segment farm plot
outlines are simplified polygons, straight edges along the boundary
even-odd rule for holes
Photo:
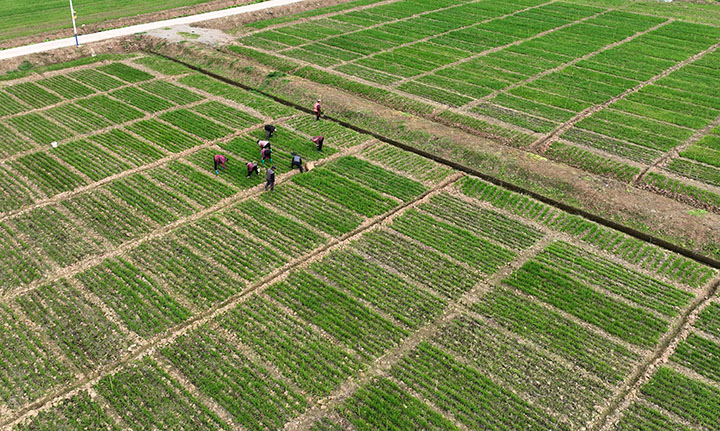
[[[260,60],[274,59],[278,66],[301,77],[338,87],[397,109],[400,105],[444,123],[460,124],[524,149],[553,136],[547,145],[529,148],[576,167],[638,185],[678,199],[717,209],[720,201],[716,187],[720,187],[719,158],[711,147],[713,139],[697,141],[697,135],[718,118],[717,71],[717,50],[711,49],[720,36],[716,27],[657,16],[630,12],[626,4],[612,9],[559,2],[504,2],[492,0],[460,3],[424,2],[401,13],[385,14],[383,4],[317,18],[286,17],[271,29],[263,29],[275,20],[248,25],[233,51]],[[646,175],[643,168],[669,155],[674,156]],[[596,106],[604,106],[589,116],[579,114]],[[559,141],[552,134],[562,130]]]
[[[0,379],[9,383],[0,389],[1,424],[15,430],[84,426],[96,429],[282,429],[292,421],[313,430],[364,429],[437,429],[574,430],[591,428],[606,416],[618,416],[617,428],[687,425],[713,430],[716,426],[720,313],[717,298],[702,309],[691,331],[647,381],[629,410],[614,411],[615,401],[655,355],[717,278],[717,272],[699,263],[474,178],[462,178],[448,168],[326,121],[317,122],[265,97],[192,73],[174,85],[125,65],[82,69],[122,82],[118,87],[81,96],[78,100],[111,100],[139,110],[141,117],[48,150],[38,150],[10,160],[7,169],[43,186],[47,197],[72,192],[7,215],[0,224],[0,353]],[[415,23],[413,14],[429,12],[428,26],[415,26],[417,35],[470,25],[484,14],[504,14],[541,3],[421,1],[386,2],[381,8],[340,15],[327,37],[341,35],[345,24],[359,28],[384,23]],[[272,143],[281,167],[276,191],[262,192],[262,178],[245,179],[244,162],[257,157],[256,139],[265,136],[258,126],[272,118],[279,130]],[[523,14],[516,28],[494,27],[495,33],[540,31],[533,19],[555,23],[566,7],[558,3]],[[317,163],[310,172],[288,174],[286,158],[292,150]],[[295,44],[312,26],[273,29]],[[61,105],[43,109],[38,115],[61,118],[90,110],[67,110]],[[210,163],[214,153],[228,154],[228,170],[215,176]],[[186,72],[149,59],[140,63],[161,74]],[[328,150],[315,153],[310,136],[328,134]],[[169,101],[150,118],[153,97]],[[637,32],[631,17],[627,32]]]

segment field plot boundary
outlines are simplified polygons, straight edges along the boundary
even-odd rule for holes
[[[458,171],[480,178],[492,184],[529,197],[573,215],[579,216],[609,228],[619,231],[637,239],[649,243],[707,265],[715,269],[720,269],[720,261],[672,243],[666,240],[570,205],[528,189],[484,173],[464,165],[403,143],[371,130],[365,129],[330,115],[324,117],[328,120],[336,122],[342,126],[360,133],[370,135],[383,142],[429,159]],[[278,102],[306,113],[313,114],[311,109],[288,100],[266,91],[249,86],[227,77],[163,53],[148,49],[148,53],[159,56],[226,83],[247,90],[255,91]],[[720,43],[712,46],[717,47]]]

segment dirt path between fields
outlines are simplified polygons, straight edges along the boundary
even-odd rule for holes
[[[595,113],[606,108],[615,102],[621,100],[630,95],[652,84],[685,66],[694,62],[714,51],[720,46],[720,41],[706,49],[682,61],[675,64],[669,68],[647,80],[600,104],[597,104],[585,109],[566,122],[559,126],[547,136],[531,144],[530,148],[537,151],[542,152],[546,151],[552,143],[564,133],[576,124],[584,119],[589,117]]]
[[[34,415],[41,410],[91,387],[104,376],[114,374],[129,362],[155,353],[158,349],[172,342],[178,337],[193,330],[235,307],[239,303],[258,293],[299,267],[321,258],[331,251],[357,239],[365,232],[397,213],[401,212],[427,196],[458,180],[464,174],[456,173],[411,201],[400,205],[390,211],[370,219],[351,232],[334,239],[309,253],[292,260],[251,285],[243,291],[234,295],[217,305],[191,318],[162,335],[150,339],[119,361],[99,368],[74,383],[67,385],[32,403],[0,420],[0,426],[9,430],[26,417]],[[196,220],[223,209],[239,201],[263,194],[262,185],[258,186],[225,199],[213,206],[172,224],[159,229],[140,239],[125,244],[112,252],[102,256],[97,256],[73,266],[67,273],[58,276],[70,276],[109,257],[120,255],[130,248],[150,239],[164,235],[180,226]],[[366,144],[360,144],[332,155],[318,164],[328,163],[338,158],[361,150]],[[280,186],[299,173],[292,171],[280,177],[276,186]]]

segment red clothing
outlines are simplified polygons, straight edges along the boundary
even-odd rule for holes
[[[322,136],[316,136],[311,139],[312,143],[313,141],[316,145],[320,145],[324,140],[324,137]]]
[[[246,166],[247,166],[248,171],[252,171],[256,166],[253,162],[248,162]]]
[[[261,152],[263,160],[264,159],[270,159],[271,157],[271,150],[269,149],[263,149]]]
[[[223,168],[225,168],[226,158],[224,155],[215,155],[214,157],[214,161],[216,164],[220,164]]]
[[[321,106],[319,102],[316,102],[313,108],[314,112],[319,113],[321,112]]]

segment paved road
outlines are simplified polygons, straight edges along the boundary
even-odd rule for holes
[[[182,24],[192,24],[204,21],[282,6],[299,2],[304,0],[270,0],[265,2],[205,13],[184,17],[131,26],[79,36],[80,45],[129,35]],[[62,48],[75,46],[75,37],[18,47],[0,51],[0,60]]]

